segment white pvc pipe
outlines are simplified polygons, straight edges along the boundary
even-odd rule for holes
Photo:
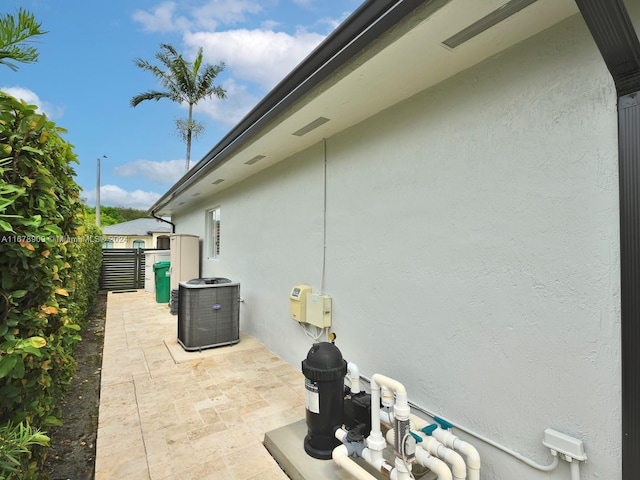
[[[348,456],[347,446],[343,445],[340,445],[333,449],[332,454],[333,461],[352,475],[358,480],[376,480],[376,477],[372,475]]]
[[[396,466],[394,467],[383,458],[381,453],[368,448],[364,448],[360,456],[378,472],[387,472],[389,480],[411,480],[410,470],[407,469],[402,461],[396,458]],[[362,470],[368,475],[366,471],[351,459],[346,445],[341,445],[332,451],[332,456],[336,462],[341,466],[345,466],[349,462]],[[335,432],[335,437],[342,442],[346,442],[347,432],[339,427]],[[355,468],[349,465],[344,469]],[[341,457],[344,455],[348,456],[346,460]],[[337,451],[339,447],[344,447],[344,449]],[[397,462],[402,462],[401,466]],[[374,477],[366,477],[369,478],[376,478]],[[339,461],[335,459],[338,457]]]
[[[453,476],[453,480],[463,480],[467,479],[467,468],[464,460],[460,454],[453,450],[445,446],[437,440],[428,436],[422,432],[418,432],[423,440],[417,445],[425,451],[450,465],[450,469]],[[392,445],[395,443],[395,432],[392,430],[388,430],[386,436],[387,442]]]
[[[431,455],[419,445],[416,448],[416,461],[436,474],[438,480],[453,480],[451,471],[447,465],[441,460]]]
[[[450,465],[454,480],[463,480],[467,478],[467,467],[461,455],[452,449],[445,446],[437,440],[429,437],[423,434],[423,441],[420,445],[421,447]]]
[[[379,374],[374,374],[371,379],[370,383],[371,391],[371,420],[372,426],[370,435],[367,439],[367,445],[372,449],[380,452],[386,447],[386,442],[381,432],[380,423],[380,386],[384,386],[395,393],[394,416],[400,420],[409,420],[410,410],[407,399],[407,395],[405,387],[399,382],[383,375]]]
[[[353,394],[361,392],[360,385],[360,376],[359,369],[356,364],[352,363],[353,362],[348,362],[347,367],[347,374],[350,384],[350,389]]]
[[[480,480],[480,472],[481,462],[479,453],[474,446],[460,439],[448,430],[438,428],[432,432],[432,436],[441,442],[446,446],[464,455],[467,467],[467,476],[468,480]],[[412,414],[410,417],[415,424],[417,430],[420,430],[429,424],[422,418]]]
[[[571,473],[571,479],[574,480],[580,480],[580,462],[577,460],[573,459],[570,463]]]
[[[453,449],[465,455],[468,472],[468,476],[469,480],[479,480],[480,466],[481,466],[479,453],[472,445],[460,439],[449,431],[439,428],[433,431],[431,435],[448,447]]]
[[[371,432],[366,442],[368,447],[369,448],[379,453],[380,457],[382,457],[382,450],[386,447],[386,442],[382,434],[380,424],[380,385],[372,378],[370,383],[371,395]]]
[[[395,395],[394,413],[399,420],[409,420],[410,410],[408,403],[406,390],[404,386],[399,382],[383,375],[379,374],[374,374],[371,379],[372,393],[373,391],[373,385],[379,386],[383,386],[393,391]],[[375,421],[379,424],[380,421],[379,412],[376,416]],[[380,390],[377,388],[379,396]],[[372,417],[372,423],[374,420],[373,415]],[[373,403],[373,395],[372,397],[372,405]]]

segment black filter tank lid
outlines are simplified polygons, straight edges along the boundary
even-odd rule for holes
[[[302,371],[306,378],[316,381],[327,381],[340,379],[346,375],[347,371],[347,362],[344,360],[340,351],[333,343],[325,342],[320,342],[313,345],[309,351],[306,360],[302,360]]]

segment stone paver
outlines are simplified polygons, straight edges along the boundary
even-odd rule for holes
[[[304,379],[302,374],[268,350],[253,338],[243,334],[237,345],[196,352],[184,352],[176,341],[177,316],[170,315],[167,304],[157,304],[153,295],[137,292],[109,293],[106,318],[96,461],[96,480],[166,480],[170,479],[197,480],[221,479],[238,480],[284,480],[288,478],[262,445],[264,433],[304,418]]]

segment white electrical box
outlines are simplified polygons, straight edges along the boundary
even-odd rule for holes
[[[290,294],[290,318],[301,323],[306,323],[307,303],[307,296],[311,291],[311,287],[307,285],[301,284],[293,287]]]
[[[552,429],[549,428],[544,431],[543,445],[560,454],[565,455],[579,461],[585,461],[587,458],[584,448],[583,441],[572,437]]]
[[[330,296],[326,295],[322,295],[315,293],[307,293],[306,310],[306,322],[321,328],[331,327],[331,314],[332,300]]]

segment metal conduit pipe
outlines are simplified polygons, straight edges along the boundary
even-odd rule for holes
[[[494,441],[487,437],[461,425],[451,423],[451,426],[468,434],[483,442],[488,444],[501,451],[508,454],[529,466],[540,471],[547,472],[553,471],[559,465],[559,460],[557,456],[553,456],[551,464],[545,465],[541,464],[509,448]],[[434,413],[416,405],[411,405],[416,409],[433,418],[443,420]],[[412,418],[424,421],[418,417],[413,416]],[[479,475],[473,478],[475,479],[479,479]],[[479,467],[479,454],[478,456],[478,469]],[[467,465],[471,462],[467,461]]]

